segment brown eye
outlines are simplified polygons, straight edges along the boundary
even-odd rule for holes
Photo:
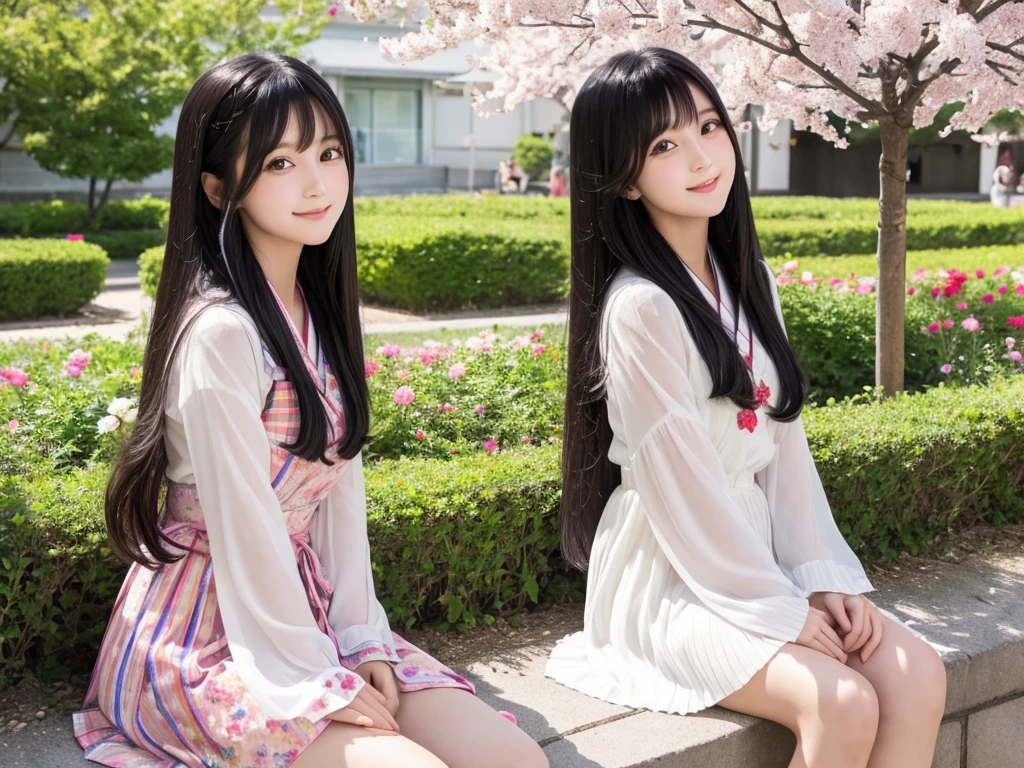
[[[272,161],[267,165],[265,170],[274,170],[278,171],[286,169],[283,164],[289,162],[283,158],[279,158]]]
[[[675,146],[671,141],[664,139],[656,143],[651,153],[652,155],[661,153],[667,151]]]
[[[721,126],[720,120],[713,119],[706,122],[702,125],[701,132],[703,136],[712,131],[706,130],[709,126],[713,126],[712,130],[715,130]]]
[[[326,160],[334,160],[341,159],[343,156],[341,149],[337,147],[332,147],[324,152],[324,156],[330,153],[334,153],[334,157],[327,157]],[[325,159],[323,155],[321,159]]]

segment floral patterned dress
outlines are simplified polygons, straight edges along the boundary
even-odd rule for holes
[[[169,490],[161,528],[184,557],[152,570],[133,564],[117,598],[81,712],[74,714],[75,734],[89,760],[114,768],[286,768],[332,722],[325,716],[348,705],[365,683],[353,670],[364,661],[380,659],[392,663],[400,691],[449,686],[475,692],[469,682],[390,630],[385,612],[375,596],[370,565],[361,457],[328,463],[303,459],[284,448],[297,438],[300,415],[289,374],[272,360],[249,317],[235,304],[204,308],[182,343],[171,370],[165,411]],[[314,376],[334,428],[327,456],[334,458],[343,426],[341,396],[311,327],[303,339],[278,298],[304,356],[308,374]]]

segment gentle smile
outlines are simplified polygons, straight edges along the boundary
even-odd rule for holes
[[[329,205],[319,210],[301,213],[294,213],[293,215],[312,220],[317,220],[323,217],[327,213],[331,206]]]
[[[717,185],[719,176],[717,176],[697,186],[687,188],[688,191],[701,192],[711,192]]]

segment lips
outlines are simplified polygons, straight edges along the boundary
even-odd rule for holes
[[[316,220],[323,217],[331,207],[330,204],[322,209],[299,213],[295,213],[293,214],[304,218]]]
[[[709,180],[693,187],[689,187],[687,191],[703,192],[710,191],[716,187],[719,176],[717,176]]]

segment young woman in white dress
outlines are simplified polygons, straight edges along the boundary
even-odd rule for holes
[[[547,674],[567,686],[620,705],[686,715],[715,704],[779,722],[797,734],[791,766],[924,768],[930,765],[945,702],[945,670],[935,650],[861,596],[873,588],[833,520],[800,420],[807,382],[786,338],[775,282],[758,245],[736,137],[713,83],[689,61],[673,51],[654,48],[616,55],[589,77],[576,98],[571,123],[572,257],[567,401],[563,452],[562,549],[570,563],[589,570],[584,630],[559,642],[548,661]]]

